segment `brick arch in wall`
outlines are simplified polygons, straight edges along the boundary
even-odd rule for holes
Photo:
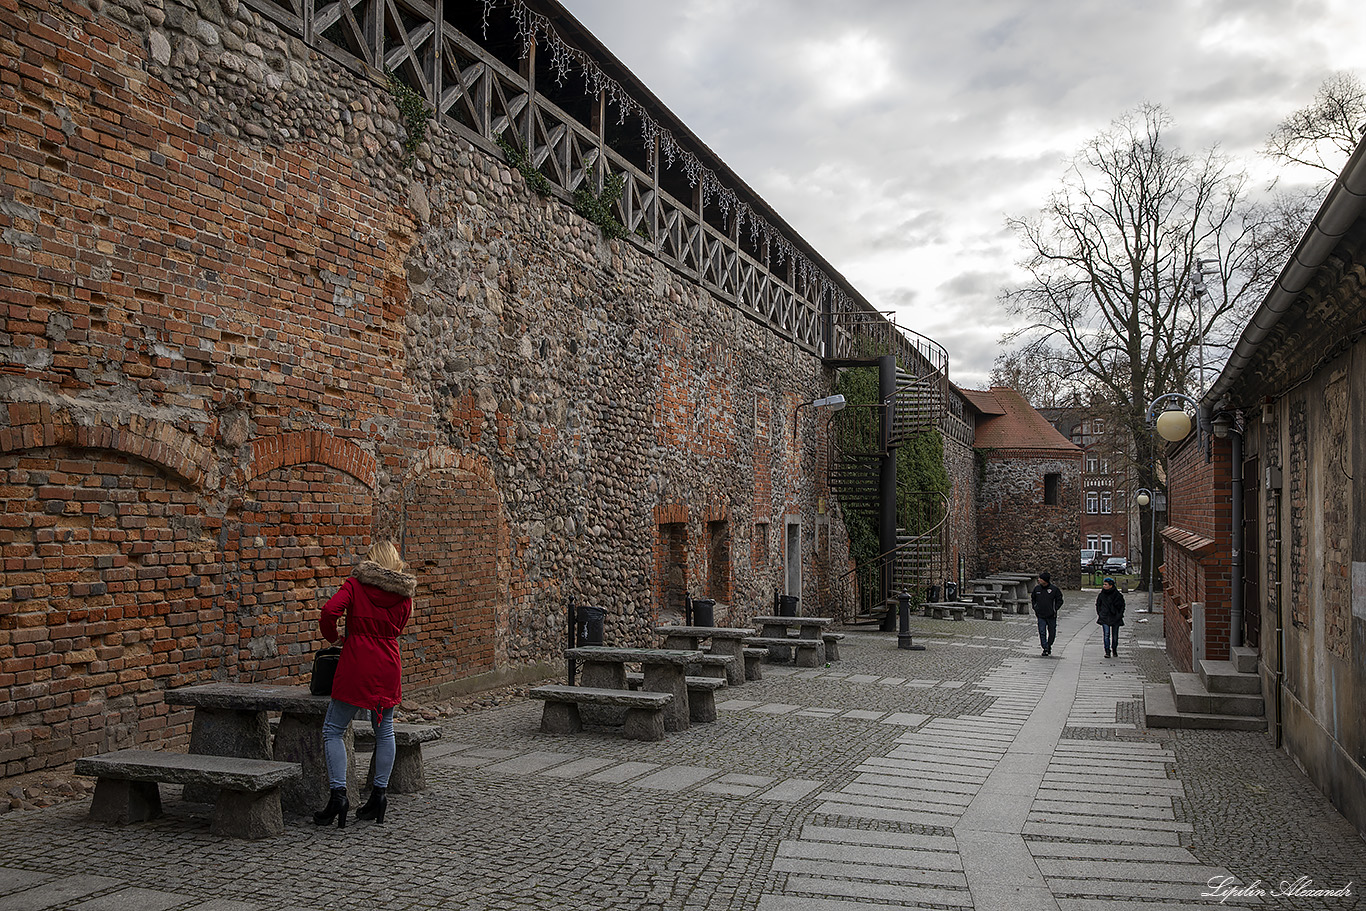
[[[199,484],[214,477],[201,447],[167,425],[135,418],[113,419],[78,412],[44,413],[29,421],[14,421],[15,406],[10,407],[11,422],[0,434],[0,665],[0,702],[7,710],[0,722],[0,777],[53,767],[87,755],[146,742],[175,745],[186,741],[188,713],[172,713],[150,692],[187,682],[222,661],[229,633],[217,597],[221,574],[215,520],[202,511]]]
[[[497,640],[500,617],[510,599],[510,535],[493,470],[486,462],[444,447],[435,447],[424,452],[411,467],[403,481],[403,552],[419,582],[413,618],[403,638],[406,686],[421,689],[495,670],[501,652]]]
[[[224,528],[225,596],[235,623],[236,646],[223,675],[250,682],[301,680],[308,671],[312,653],[324,644],[317,626],[322,604],[340,587],[371,544],[375,522],[375,459],[353,442],[321,431],[298,431],[255,439],[246,444],[248,458],[241,470],[240,494],[231,502]]]
[[[0,428],[0,453],[55,447],[108,450],[136,458],[183,482],[193,489],[217,488],[220,479],[212,451],[199,443],[190,435],[165,422],[130,413],[111,413],[93,408],[62,407],[33,403],[10,403],[7,407],[7,421]]]

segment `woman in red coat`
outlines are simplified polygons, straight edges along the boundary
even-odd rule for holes
[[[326,808],[314,814],[315,824],[324,825],[338,817],[338,827],[345,827],[349,803],[347,796],[347,760],[343,735],[358,711],[370,710],[375,733],[373,789],[365,806],[356,812],[356,818],[383,822],[387,803],[387,786],[395,755],[393,714],[402,697],[400,649],[397,639],[410,617],[416,582],[390,541],[381,541],[369,548],[368,559],[360,563],[340,590],[323,607],[320,622],[321,633],[330,643],[339,639],[338,620],[345,616],[345,641],[334,679],[330,704],[322,727],[331,794]]]

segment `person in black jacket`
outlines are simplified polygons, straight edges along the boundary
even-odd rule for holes
[[[1051,584],[1049,573],[1045,572],[1038,575],[1039,582],[1031,592],[1032,607],[1037,619],[1043,658],[1049,656],[1056,636],[1056,621],[1058,610],[1063,603],[1062,591]]]
[[[1097,623],[1102,626],[1104,644],[1106,657],[1118,657],[1118,641],[1119,627],[1123,625],[1123,617],[1125,609],[1125,603],[1122,593],[1117,589],[1113,578],[1106,577],[1103,582],[1103,587],[1097,597],[1096,606],[1098,619]]]

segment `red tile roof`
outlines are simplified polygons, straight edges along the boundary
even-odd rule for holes
[[[977,425],[974,444],[977,448],[1037,450],[1079,454],[1082,450],[1061,434],[1012,387],[992,387],[989,392],[962,390],[963,394],[983,415]]]

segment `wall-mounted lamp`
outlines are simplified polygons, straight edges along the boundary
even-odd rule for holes
[[[794,410],[793,431],[793,437],[796,441],[798,433],[797,414],[802,407],[827,408],[833,413],[842,409],[846,406],[846,398],[841,394],[835,394],[825,397],[798,404]]]
[[[1167,393],[1156,398],[1148,405],[1148,419],[1162,438],[1170,442],[1175,442],[1185,439],[1191,431],[1193,423],[1191,417],[1182,407],[1178,407],[1175,403],[1192,408],[1199,414],[1199,404],[1193,399],[1181,393]],[[1158,410],[1159,404],[1172,406]]]
[[[1226,411],[1220,411],[1212,418],[1211,427],[1212,432],[1215,437],[1221,439],[1227,438],[1230,432],[1241,433],[1241,429],[1237,426],[1237,416]]]

